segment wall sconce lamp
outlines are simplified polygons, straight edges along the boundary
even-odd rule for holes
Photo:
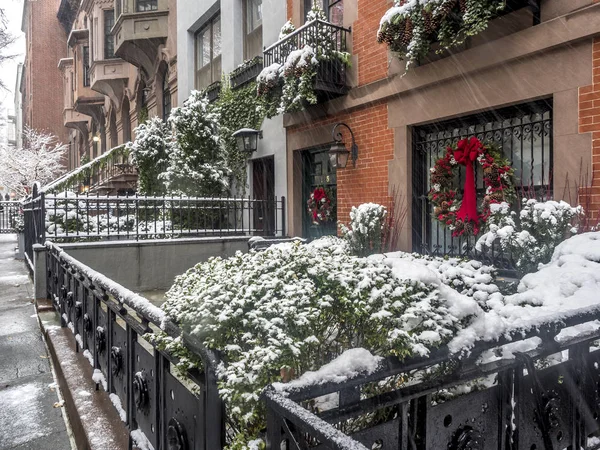
[[[339,168],[344,169],[347,165],[348,160],[351,155],[354,167],[356,167],[356,161],[358,158],[358,147],[355,141],[354,135],[350,127],[344,123],[337,123],[332,130],[332,135],[334,142],[329,151],[329,158],[331,167],[336,169]],[[337,129],[341,126],[346,127],[350,133],[352,138],[351,151],[348,150],[343,142],[342,133]]]
[[[243,128],[235,132],[231,135],[236,138],[238,146],[238,150],[243,153],[250,155],[257,150],[258,144],[258,138],[262,139],[263,135],[262,130],[257,130],[249,128]]]
[[[100,142],[100,136],[101,135],[97,134],[93,136],[92,141],[98,143],[96,142]]]

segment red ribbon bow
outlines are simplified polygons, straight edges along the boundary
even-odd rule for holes
[[[464,222],[473,221],[476,225],[479,221],[479,216],[477,210],[477,205],[475,179],[474,175],[473,162],[477,160],[478,156],[483,153],[483,145],[476,137],[472,137],[468,140],[464,139],[458,142],[457,148],[454,152],[454,157],[458,164],[466,165],[466,173],[462,204],[458,212],[456,218]]]

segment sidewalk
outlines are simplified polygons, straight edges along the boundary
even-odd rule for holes
[[[32,299],[33,289],[23,262],[13,259],[17,239],[15,235],[0,235],[0,450],[72,450],[63,416],[63,408],[55,405],[59,400],[45,344],[42,337]]]

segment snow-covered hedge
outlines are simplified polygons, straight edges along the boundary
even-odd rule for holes
[[[244,443],[256,438],[264,425],[264,417],[259,401],[260,391],[268,384],[280,380],[282,370],[295,376],[317,369],[348,349],[362,346],[377,355],[427,355],[430,349],[446,342],[475,315],[482,311],[477,302],[443,284],[430,269],[408,262],[414,270],[407,270],[405,265],[382,260],[358,258],[349,255],[342,240],[329,238],[304,245],[298,243],[277,245],[258,253],[238,254],[228,259],[214,258],[195,267],[176,279],[163,307],[167,314],[186,330],[199,338],[210,348],[222,350],[225,363],[221,364],[218,371],[220,392],[228,405],[228,412],[238,425],[238,436],[231,448],[244,448]]]
[[[507,203],[491,204],[491,215],[487,221],[487,232],[480,237],[476,244],[476,249],[481,252],[492,246],[495,242],[499,242],[501,249],[513,258],[520,276],[537,270],[539,264],[547,263],[558,245],[573,234],[577,233],[576,220],[584,212],[581,206],[574,207],[563,201],[551,201],[539,202],[535,199],[523,200],[523,207],[518,215]]]

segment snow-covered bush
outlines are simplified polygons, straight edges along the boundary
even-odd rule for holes
[[[421,268],[419,273],[405,269],[400,258],[394,261],[358,258],[348,254],[343,239],[328,238],[305,245],[294,243],[273,246],[262,252],[238,253],[229,259],[213,258],[196,266],[178,278],[167,294],[163,310],[184,329],[202,340],[208,348],[221,350],[223,358],[218,370],[220,394],[227,403],[228,412],[236,425],[237,436],[229,448],[242,449],[249,440],[257,438],[266,422],[259,401],[260,392],[267,384],[281,380],[281,371],[296,377],[308,371],[317,369],[348,349],[362,347],[376,355],[387,356],[427,355],[430,348],[439,346],[451,338],[473,315],[482,312],[477,303],[441,283],[432,270]]]
[[[437,273],[441,282],[454,289],[464,295],[474,298],[484,310],[489,310],[488,300],[502,300],[502,295],[498,286],[495,284],[497,271],[494,267],[485,265],[478,261],[458,258],[445,258],[414,253],[397,252],[385,253],[385,258],[392,260],[398,258],[416,265],[421,265]],[[370,258],[384,258],[384,255],[375,255]]]
[[[413,64],[417,63],[428,54],[433,43],[437,41],[443,50],[461,43],[468,37],[476,35],[486,29],[489,21],[506,6],[505,0],[395,0],[394,6],[389,9],[382,18],[377,36],[378,42],[387,44],[391,50],[397,53],[399,57],[407,61],[407,69]]]
[[[386,221],[387,210],[384,206],[373,203],[365,203],[356,207],[352,207],[350,213],[350,227],[340,223],[340,230],[343,237],[347,242],[349,248],[352,253],[358,256],[365,256],[376,253],[380,253],[382,249],[383,238]]]
[[[173,128],[176,141],[171,150],[169,166],[164,176],[168,191],[172,193],[181,193],[191,196],[218,196],[226,192],[229,186],[228,178],[230,171],[226,166],[218,131],[218,114],[208,109],[209,101],[200,91],[193,91],[182,107],[173,109],[169,118],[169,123]]]
[[[174,144],[173,136],[170,127],[158,117],[153,117],[146,122],[141,124],[134,130],[136,138],[134,142],[130,142],[126,144],[131,153],[132,161],[137,167],[138,175],[138,190],[141,194],[150,195],[162,195],[166,193],[165,182],[161,178],[161,174],[167,169],[170,154]]]
[[[476,244],[476,250],[482,251],[493,246],[494,242],[499,242],[500,248],[514,260],[519,276],[537,270],[539,265],[547,263],[558,244],[577,232],[577,228],[572,224],[583,211],[581,206],[574,207],[563,201],[551,201],[539,202],[534,199],[524,200],[524,205],[519,214],[511,210],[507,203],[491,204],[491,214],[487,222],[488,231],[481,236]]]

